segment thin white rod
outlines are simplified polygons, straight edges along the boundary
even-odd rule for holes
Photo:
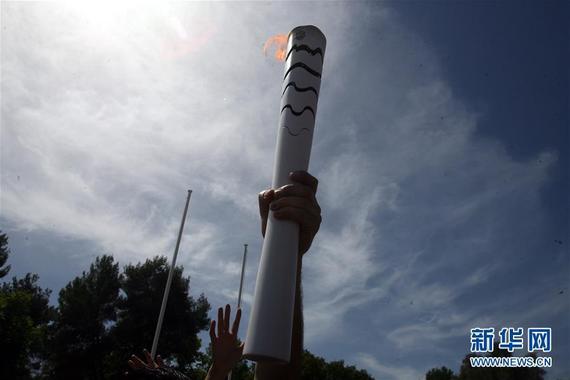
[[[244,251],[243,253],[242,264],[240,282],[238,296],[237,308],[238,310],[241,306],[241,301],[243,285],[244,276],[247,253],[247,250],[248,244],[244,244]],[[232,380],[232,371],[230,371],[228,375],[228,380]],[[237,309],[236,312],[237,314]]]
[[[247,254],[247,250],[248,244],[244,244],[244,250],[242,262],[241,275],[239,289],[237,306],[238,310],[241,306],[241,302],[243,285],[245,268]]]
[[[163,297],[160,311],[152,345],[151,354],[152,359],[154,360],[161,331],[164,316],[168,298],[172,280],[175,267],[180,244],[185,222],[192,190],[188,190],[188,193],[184,210],[181,223],[173,257]]]

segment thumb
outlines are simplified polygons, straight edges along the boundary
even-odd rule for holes
[[[264,237],[266,228],[269,209],[270,204],[273,199],[274,194],[274,190],[270,189],[259,193],[258,197],[259,205],[259,210],[262,224],[261,226],[262,230],[262,234]]]

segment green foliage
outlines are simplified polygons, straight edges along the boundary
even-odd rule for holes
[[[142,347],[150,349],[169,268],[165,257],[157,257],[135,265],[127,265],[121,275],[111,255],[97,258],[88,271],[77,277],[59,292],[59,316],[53,330],[53,352],[49,377],[56,379],[66,378],[83,379],[107,379],[120,378],[127,368],[126,363],[132,353],[141,354]],[[183,267],[177,267],[174,274],[159,345],[161,356],[176,368],[187,372],[192,370],[192,363],[196,360],[200,344],[197,333],[207,327],[209,321],[207,315],[210,307],[203,294],[195,301],[189,294],[190,277],[182,277]]]
[[[10,253],[8,246],[8,236],[0,231],[0,279],[6,276],[10,270],[12,266],[6,264],[8,258]]]
[[[301,376],[302,380],[310,380],[323,379],[326,374],[326,369],[327,363],[323,358],[313,355],[309,351],[305,350],[302,357],[302,369]]]
[[[52,366],[50,375],[55,378],[100,379],[104,378],[104,368],[103,364],[107,356],[112,351],[113,345],[108,326],[115,322],[120,283],[119,268],[111,256],[101,256],[91,265],[89,272],[83,272],[82,277],[77,277],[65,286],[59,293],[59,314],[54,329],[52,341]]]
[[[444,366],[445,367],[431,369],[426,375],[426,380],[457,380],[457,375],[456,377],[452,370]]]
[[[28,316],[32,297],[24,292],[16,291],[17,292],[3,293],[0,296],[0,320],[2,327],[0,331],[0,341],[2,345],[2,350],[3,362],[9,363],[8,367],[3,365],[0,370],[2,373],[2,378],[26,378],[30,373],[28,366],[28,355],[29,347],[34,339],[33,327],[33,323],[30,317]]]
[[[342,361],[336,361],[328,362],[324,359],[313,354],[305,349],[302,358],[301,380],[373,380],[373,377],[364,370],[360,370],[353,366],[348,366]],[[255,364],[242,359],[232,371],[232,380],[253,380],[255,371]],[[196,368],[191,377],[193,379],[203,380],[211,364],[211,359],[212,355],[211,346],[209,345],[206,351],[202,356]]]
[[[241,360],[234,368],[232,371],[232,380],[253,380],[255,371],[255,364],[251,362],[245,360]]]
[[[368,374],[366,370],[359,370],[353,366],[346,366],[343,361],[338,361],[326,362],[323,358],[313,355],[307,350],[305,350],[302,359],[302,365],[301,380],[373,380],[373,377]]]
[[[365,370],[359,370],[353,366],[348,366],[342,361],[336,361],[328,362],[324,359],[313,354],[305,349],[302,358],[301,380],[373,380],[373,377],[368,374]],[[255,363],[243,360],[232,370],[232,380],[253,380],[255,372]],[[209,345],[204,355],[203,353],[197,369],[190,378],[203,380],[211,364],[211,359],[212,355],[211,346]]]
[[[15,278],[10,282],[2,284],[0,291],[0,327],[0,354],[3,364],[0,368],[0,379],[27,379],[39,371],[47,350],[45,343],[47,339],[47,332],[49,324],[53,320],[55,311],[49,304],[50,290],[45,290],[37,285],[39,278],[36,274],[28,274],[22,279]]]
[[[140,353],[143,348],[150,349],[152,343],[164,290],[168,275],[169,267],[166,257],[155,257],[140,264],[126,266],[121,281],[121,288],[123,292],[118,305],[118,321],[113,330],[115,337],[120,344],[116,345],[119,359],[124,363],[132,353]],[[191,372],[192,364],[198,357],[198,353],[201,343],[197,336],[200,331],[206,329],[209,325],[208,313],[210,306],[204,295],[200,295],[196,300],[189,295],[190,289],[190,278],[182,276],[183,268],[179,265],[174,272],[159,343],[159,351],[164,360],[183,372]]]

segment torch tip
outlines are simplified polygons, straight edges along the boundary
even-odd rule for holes
[[[326,44],[326,38],[321,30],[317,27],[313,25],[301,25],[303,26],[298,26],[294,28],[289,32],[289,36],[293,35],[294,38],[300,40],[304,39],[307,35],[311,35],[314,38],[321,39],[323,42],[323,44]]]

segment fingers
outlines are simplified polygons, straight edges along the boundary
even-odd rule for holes
[[[223,328],[224,324],[223,319],[223,309],[220,307],[218,310],[218,317],[217,321],[218,329],[218,337],[221,337],[223,333]]]
[[[305,171],[297,171],[290,173],[290,177],[293,181],[307,186],[311,188],[314,194],[315,193],[317,192],[318,184],[318,180],[307,172]]]
[[[269,208],[269,205],[274,194],[274,190],[273,189],[269,189],[263,191],[258,194],[259,208],[261,217],[267,217],[268,212]]]
[[[147,362],[147,366],[151,368],[156,368],[157,366],[148,350],[144,349],[143,348],[143,352],[146,358]]]
[[[316,204],[306,198],[290,196],[289,197],[281,198],[276,200],[272,202],[270,207],[274,212],[287,207],[299,208],[315,216],[319,216],[321,212],[320,207]]]
[[[273,215],[278,219],[283,219],[297,222],[300,226],[305,228],[305,232],[315,234],[319,227],[322,220],[321,215],[321,209],[317,201],[315,196],[318,186],[318,180],[306,171],[296,171],[289,174],[290,179],[295,183],[286,185],[274,190],[270,189],[259,193],[258,197],[261,220],[261,230],[264,238],[267,226],[268,214],[270,207],[274,211]]]
[[[212,320],[210,324],[209,333],[212,344],[220,337],[228,333],[235,335],[237,335],[239,328],[241,317],[241,309],[238,309],[236,316],[232,325],[231,332],[229,329],[229,325],[231,317],[231,308],[229,304],[227,304],[224,311],[222,311],[222,307],[218,309],[218,335],[216,338],[216,321]]]
[[[157,365],[160,367],[165,367],[165,364],[161,356],[159,355],[157,355],[156,360]]]
[[[226,334],[229,330],[229,326],[230,320],[231,309],[229,304],[226,304],[225,310],[224,323],[224,331]]]
[[[274,193],[275,192],[271,189],[260,192],[258,196],[259,206],[260,215],[262,223],[261,227],[262,231],[262,236],[264,236],[266,228],[269,206],[273,198]]]
[[[241,308],[238,308],[235,319],[232,326],[232,330],[231,333],[236,336],[237,336],[239,328],[241,317]]]
[[[290,196],[294,196],[306,198],[312,201],[316,204],[315,194],[318,186],[318,180],[307,172],[305,171],[297,171],[290,173],[289,177],[295,183],[287,185],[275,190],[271,189],[265,190],[258,194],[259,209],[262,222],[262,233],[264,236],[266,227],[268,213],[270,204],[275,200],[282,197]]]
[[[213,344],[216,340],[215,327],[216,329],[216,321],[214,320],[212,320],[210,324],[210,328],[209,333],[211,340],[211,341]]]
[[[129,366],[134,369],[142,369],[146,367],[146,365],[139,357],[135,355],[131,355],[131,357],[128,361]]]
[[[316,201],[315,194],[311,187],[301,184],[287,184],[275,190],[273,198],[273,201],[286,197],[297,197],[304,198],[315,204],[317,203]]]
[[[300,208],[288,206],[281,208],[273,213],[274,217],[278,219],[289,220],[298,223],[302,228],[307,227],[313,230],[317,229],[320,225],[321,221],[321,216],[310,212],[308,210]]]

